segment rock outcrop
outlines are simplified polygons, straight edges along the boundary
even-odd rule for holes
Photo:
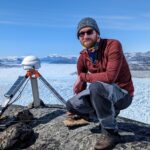
[[[99,138],[100,134],[99,126],[98,122],[93,123],[92,121],[89,125],[83,126],[78,127],[70,129],[64,126],[63,121],[65,119],[66,115],[65,116],[66,110],[62,106],[56,105],[49,105],[48,107],[35,109],[36,108],[30,109],[30,111],[33,115],[34,118],[30,121],[28,121],[27,126],[30,126],[33,130],[35,132],[30,132],[28,139],[27,145],[25,145],[25,142],[23,146],[22,146],[18,144],[13,147],[9,148],[12,150],[15,149],[20,150],[18,149],[35,150],[93,150],[93,148],[97,138]],[[150,150],[150,125],[149,125],[121,117],[117,118],[119,128],[119,132],[122,137],[122,142],[116,145],[114,149],[115,150]],[[3,115],[6,116],[14,116],[17,112],[27,108],[22,106],[18,106],[12,105],[14,106],[9,107]],[[6,130],[0,132],[0,137],[3,137],[2,136]],[[33,135],[30,134],[32,133]],[[0,139],[3,140],[5,139]]]

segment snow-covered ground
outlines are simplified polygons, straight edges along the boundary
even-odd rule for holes
[[[46,80],[59,92],[62,97],[67,100],[73,96],[72,87],[76,78],[76,74],[72,74],[76,71],[76,65],[74,64],[42,64],[42,66],[39,70],[39,71]],[[150,78],[133,78],[133,80],[135,88],[135,95],[133,101],[133,102],[130,107],[122,111],[121,110],[120,116],[122,116],[150,124]],[[21,68],[16,68],[12,67],[14,68],[0,68],[0,106],[5,100],[4,94],[10,89],[10,88],[16,80],[20,75],[25,75],[26,71]],[[53,95],[44,85],[44,84],[39,81],[39,86],[40,98],[46,103],[59,103],[59,102]],[[16,103],[16,104],[27,105],[32,101],[32,93],[30,81],[29,81],[21,96],[21,97]]]

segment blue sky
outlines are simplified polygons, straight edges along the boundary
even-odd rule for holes
[[[79,21],[84,17],[93,17],[97,22],[99,26],[101,34],[101,38],[112,38],[120,40],[123,46],[124,52],[131,52],[138,51],[142,52],[146,51],[150,51],[150,0],[111,0],[107,1],[101,0],[37,0],[0,0],[0,57],[11,56],[16,56],[35,55],[40,57],[49,55],[53,54],[68,55],[78,55],[82,47],[76,36],[76,28]]]

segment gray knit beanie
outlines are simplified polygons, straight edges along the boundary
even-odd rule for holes
[[[77,36],[79,39],[79,32],[82,28],[86,27],[90,27],[93,28],[100,36],[100,31],[96,22],[93,18],[87,17],[85,18],[83,18],[79,23],[77,27]]]

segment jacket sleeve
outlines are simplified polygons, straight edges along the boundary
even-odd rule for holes
[[[79,76],[80,74],[81,73],[87,73],[87,71],[84,60],[83,56],[80,54],[80,55],[77,62],[77,72]]]
[[[80,55],[77,62],[77,72],[79,76],[81,73],[87,73],[87,70],[85,66],[84,60],[82,55]],[[82,91],[86,89],[87,85],[86,81],[83,81],[81,88],[80,86],[80,91]]]
[[[92,83],[93,82],[99,81],[107,83],[111,83],[115,82],[121,67],[122,66],[123,56],[122,46],[121,46],[120,42],[116,41],[112,41],[114,42],[111,42],[108,48],[109,48],[108,53],[108,60],[106,70],[105,72],[95,73],[80,73],[80,77],[82,81],[88,82]]]

